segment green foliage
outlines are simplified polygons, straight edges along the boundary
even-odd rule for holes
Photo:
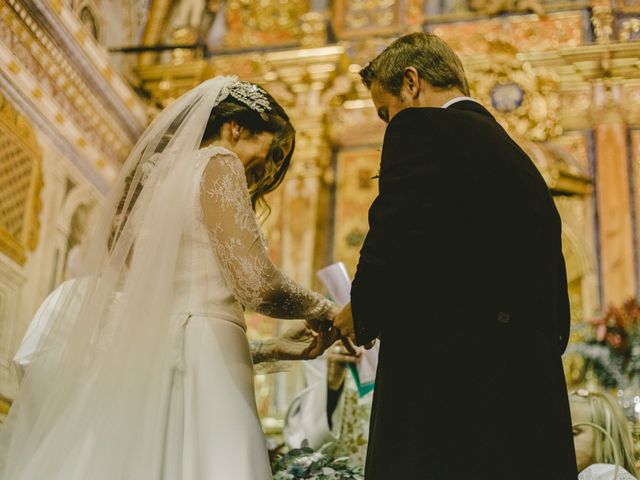
[[[351,464],[348,457],[334,458],[335,443],[327,443],[318,450],[311,449],[305,440],[301,448],[291,450],[285,454],[277,456],[272,466],[274,475],[273,480],[364,480],[362,468]]]
[[[585,361],[584,368],[592,371],[599,383],[606,388],[624,389],[638,382],[640,375],[640,305],[635,299],[631,299],[620,307],[609,307],[605,314],[584,324],[590,331],[583,342],[577,342],[569,346],[568,352],[578,353]]]

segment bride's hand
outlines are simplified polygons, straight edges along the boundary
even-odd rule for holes
[[[321,333],[322,332],[326,333],[330,331],[332,327],[334,320],[336,316],[340,311],[339,307],[333,305],[321,316],[313,319],[309,319],[305,320],[307,327],[315,332]]]
[[[329,346],[335,342],[337,333],[335,330],[326,331],[322,328],[320,332],[315,332],[303,322],[294,322],[296,323],[275,339],[274,352],[274,357],[278,360],[307,360],[316,358],[321,355]]]

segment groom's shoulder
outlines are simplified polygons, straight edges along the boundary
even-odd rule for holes
[[[474,123],[478,122],[476,116],[469,115],[469,111],[449,108],[431,107],[411,107],[402,110],[393,117],[387,126],[385,134],[385,141],[387,141],[387,137],[396,138],[417,137],[421,138],[428,137],[439,137],[443,130],[449,130],[453,126],[470,122]]]
[[[413,140],[427,137],[434,133],[434,117],[437,116],[437,108],[418,108],[411,107],[402,110],[395,115],[388,124],[385,131],[385,143],[401,143],[411,139]]]
[[[409,107],[411,108],[406,108],[400,111],[392,118],[387,126],[387,130],[395,130],[401,128],[411,126],[419,127],[424,126],[421,122],[425,121],[430,122],[437,113],[442,109],[430,107]]]

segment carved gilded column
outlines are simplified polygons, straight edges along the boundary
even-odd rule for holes
[[[279,99],[288,112],[297,131],[295,153],[279,199],[280,237],[279,266],[299,284],[309,287],[313,287],[316,267],[315,255],[320,237],[326,231],[319,224],[319,207],[327,186],[324,181],[325,173],[330,166],[331,154],[327,132],[328,93],[344,51],[342,47],[325,47],[288,52],[276,52],[267,54],[258,61],[262,70],[259,81]],[[303,375],[290,375],[279,380],[274,380],[273,388],[275,415],[283,414],[292,398],[304,387]],[[287,327],[281,323],[278,328]]]
[[[284,186],[282,254],[282,268],[301,284],[311,287],[315,274],[314,256],[316,248],[319,198],[323,187],[322,176],[329,163],[329,148],[326,142],[324,116],[321,112],[308,115],[297,115],[293,120],[297,130],[297,144],[289,176]]]
[[[599,228],[601,277],[603,288],[604,304],[619,304],[636,294],[636,286],[632,220],[631,215],[631,196],[629,186],[629,170],[628,166],[629,150],[627,139],[627,128],[622,116],[619,103],[620,86],[606,81],[594,84],[594,109],[592,113],[592,121],[594,125],[595,141],[596,182]]]
[[[326,47],[299,51],[297,55],[275,53],[266,55],[264,59],[264,67],[268,72],[265,77],[274,79],[265,86],[281,99],[286,97],[287,109],[297,131],[296,148],[288,178],[284,184],[281,264],[282,268],[296,280],[306,286],[312,286],[315,269],[314,262],[319,198],[323,183],[322,179],[330,163],[330,150],[326,128],[327,97],[323,95],[330,85],[343,54],[343,49],[339,47]]]
[[[615,18],[612,10],[611,5],[607,0],[603,1],[599,0],[594,3],[592,9],[592,17],[591,19],[597,43],[602,44],[608,44],[614,41],[615,27]]]
[[[152,0],[149,7],[149,16],[144,30],[142,42],[143,45],[152,45],[156,44],[160,41],[163,27],[170,11],[172,2],[169,0]],[[157,54],[150,52],[146,52],[140,55],[139,60],[140,65],[148,65],[152,63],[157,56]]]
[[[636,261],[637,281],[640,282],[640,200],[640,130],[634,130],[631,132],[632,164],[632,178],[633,192],[635,200],[635,225],[634,225],[636,233]],[[638,292],[638,297],[640,297],[640,285],[636,285]]]

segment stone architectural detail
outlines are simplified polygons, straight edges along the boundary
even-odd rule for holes
[[[79,156],[90,160],[90,167],[107,182],[113,179],[117,170],[140,133],[146,118],[141,102],[114,72],[109,68],[96,65],[98,59],[94,51],[87,54],[78,46],[76,51],[68,51],[58,47],[50,35],[53,28],[46,18],[38,17],[42,24],[32,18],[24,5],[14,0],[3,0],[0,5],[0,69],[4,70],[5,78],[39,111],[46,122],[51,122],[60,135]],[[78,21],[71,17],[66,22],[74,22],[78,32],[84,31]],[[54,19],[62,19],[66,11],[64,7]],[[81,43],[91,43],[83,37]],[[107,84],[108,89],[96,88]]]
[[[147,121],[146,106],[111,65],[107,53],[88,32],[67,3],[34,1],[0,0],[0,203],[0,417],[6,410],[7,402],[15,393],[17,385],[11,360],[33,315],[41,302],[59,283],[73,274],[73,264],[93,207],[106,192]]]
[[[24,265],[27,252],[35,250],[39,239],[39,215],[41,208],[40,192],[42,187],[42,155],[33,130],[27,119],[15,111],[14,106],[0,94],[0,251],[19,265]]]

